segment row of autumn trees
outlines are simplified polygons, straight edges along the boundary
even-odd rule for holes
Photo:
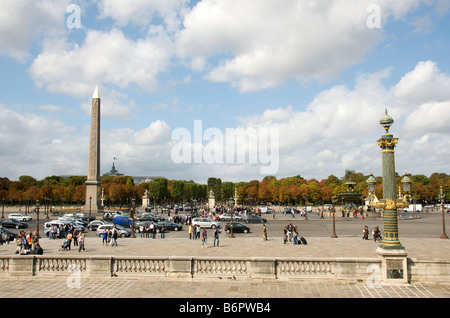
[[[102,183],[101,187],[105,200],[105,205],[129,205],[132,198],[136,198],[138,203],[147,190],[151,202],[155,204],[188,202],[194,200],[205,203],[211,190],[214,194],[217,203],[233,200],[236,193],[239,203],[248,205],[261,203],[286,204],[317,204],[330,203],[332,195],[339,199],[339,194],[347,192],[346,182],[351,181],[356,183],[354,192],[363,194],[363,198],[368,196],[367,182],[368,176],[351,170],[346,170],[344,176],[339,178],[334,175],[320,181],[313,179],[307,180],[298,175],[279,179],[273,176],[267,176],[262,181],[254,180],[247,182],[224,182],[219,178],[210,177],[206,185],[197,183],[193,181],[171,180],[164,178],[155,178],[152,182],[135,185],[131,176],[107,177],[101,177]],[[64,204],[83,204],[85,200],[85,185],[86,177],[78,176],[66,177],[52,176],[39,180],[29,176],[21,176],[18,181],[11,181],[7,178],[0,178],[0,200],[7,204],[34,204],[36,200],[51,201],[53,205]],[[429,177],[420,174],[410,176],[412,181],[411,192],[415,195],[418,203],[433,203],[439,200],[441,186],[447,198],[450,194],[450,176],[445,173],[434,173]],[[376,177],[377,181],[376,196],[382,199],[382,177]],[[396,176],[396,189],[401,185],[401,175]]]

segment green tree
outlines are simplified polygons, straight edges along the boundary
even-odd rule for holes
[[[210,177],[207,181],[208,191],[208,195],[211,189],[212,190],[214,194],[216,202],[221,200],[222,199],[221,192],[221,184],[222,182],[220,178]]]

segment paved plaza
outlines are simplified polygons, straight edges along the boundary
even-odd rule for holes
[[[450,298],[450,285],[413,284],[401,286],[372,286],[363,281],[356,284],[314,281],[309,282],[301,281],[250,280],[214,279],[203,280],[199,279],[192,280],[168,278],[160,279],[156,278],[134,279],[114,278],[102,279],[84,278],[81,274],[77,287],[64,279],[8,279],[0,280],[0,298],[28,297],[53,298],[70,298],[74,297],[91,298],[194,298],[198,299],[209,298],[229,299],[234,298],[356,298]],[[187,238],[126,238],[118,239],[118,247],[103,246],[101,238],[91,237],[86,239],[86,250],[79,253],[75,246],[69,251],[59,251],[62,240],[41,239],[46,255],[83,255],[87,257],[95,255],[174,256],[244,257],[250,255],[257,257],[267,256],[276,257],[343,257],[376,258],[377,242],[363,240],[359,237],[341,237],[334,239],[327,237],[308,237],[308,245],[283,244],[282,237],[271,237],[266,242],[257,234],[232,238],[222,233],[219,247],[213,247],[213,240],[209,239],[207,248],[202,248],[201,241]],[[437,238],[406,238],[402,240],[409,258],[450,260],[449,250],[450,241]],[[0,246],[0,255],[13,255],[15,248],[14,244]]]
[[[176,304],[186,299],[193,301],[204,299],[226,301],[237,299],[264,299],[268,300],[283,299],[295,300],[321,298],[357,299],[390,298],[450,298],[450,285],[442,284],[374,285],[366,282],[351,283],[320,281],[282,281],[278,280],[214,278],[210,279],[134,278],[113,277],[105,279],[79,276],[75,286],[71,280],[70,272],[66,279],[38,278],[0,279],[0,298],[70,298],[107,299],[122,298],[171,299],[176,298]],[[347,231],[341,235],[343,227],[352,225],[355,221],[342,220],[338,224],[341,231],[338,238],[331,238],[327,235],[307,237],[308,245],[293,245],[290,241],[285,245],[280,232],[269,232],[268,241],[262,240],[258,225],[249,234],[237,234],[232,239],[222,230],[219,247],[213,247],[212,230],[208,230],[208,247],[202,247],[201,240],[189,239],[187,228],[180,232],[168,232],[163,240],[158,234],[156,238],[141,238],[138,233],[136,238],[119,238],[117,247],[102,245],[102,239],[90,234],[86,238],[86,250],[79,252],[73,245],[71,251],[60,251],[62,239],[52,240],[42,237],[41,242],[45,255],[72,255],[89,257],[101,255],[116,256],[181,256],[204,257],[272,257],[369,258],[374,259],[378,257],[376,251],[379,244],[369,240],[362,240],[360,234]],[[437,260],[450,261],[450,240],[444,240],[437,237],[416,237],[409,234],[401,238],[409,258],[420,260]],[[0,245],[0,255],[14,255],[15,243]],[[329,220],[313,220],[299,223],[306,233],[307,224],[316,225],[320,222],[329,223]],[[415,221],[411,220],[404,232],[416,232]],[[424,219],[422,227],[428,227],[428,219]],[[383,224],[381,219],[371,221]],[[358,232],[361,224],[355,222]],[[287,217],[282,223],[290,221]]]

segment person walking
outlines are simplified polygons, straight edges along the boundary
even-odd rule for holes
[[[78,236],[78,252],[80,252],[82,248],[83,251],[85,251],[85,238],[82,232],[80,231],[79,235]]]
[[[288,233],[286,225],[283,230],[283,238],[284,244],[286,244],[288,237]]]
[[[217,227],[214,231],[214,248],[216,245],[216,241],[217,243],[217,248],[219,245],[219,234],[221,233]]]
[[[71,246],[73,235],[72,237],[72,232],[69,231],[67,234],[67,238],[66,236],[67,241],[67,245],[69,250],[71,250]]]
[[[166,228],[165,228],[164,224],[161,224],[160,232],[161,236],[161,239],[164,239],[165,237]]]
[[[263,224],[263,228],[262,235],[264,241],[267,241],[267,229],[265,225],[266,224]]]
[[[112,229],[112,240],[111,247],[115,245],[117,248],[118,244],[117,241],[118,233],[117,228],[116,230],[115,224]]]
[[[367,225],[365,225],[363,231],[363,235],[362,239],[367,240],[369,239],[369,230]]]
[[[204,228],[202,234],[202,249],[203,247],[204,245],[207,249],[207,232],[206,228]]]
[[[189,233],[189,239],[192,239],[192,235],[193,229],[192,224],[189,225],[189,231],[188,229]]]
[[[105,245],[105,243],[107,247],[108,243],[108,233],[106,228],[105,228],[103,233],[102,240],[102,245]]]

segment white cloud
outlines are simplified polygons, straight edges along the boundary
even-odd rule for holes
[[[118,28],[107,32],[89,30],[84,41],[80,47],[76,44],[70,45],[63,40],[59,40],[51,44],[47,43],[44,51],[36,57],[29,70],[36,84],[41,87],[46,86],[49,91],[62,93],[74,96],[90,96],[93,87],[100,83],[107,85],[114,85],[123,89],[131,84],[135,84],[148,91],[154,90],[158,85],[157,75],[168,67],[171,55],[172,45],[168,39],[161,37],[149,37],[135,41],[128,39]]]
[[[69,0],[42,0],[38,1],[30,0],[25,0],[17,1],[10,0],[1,2],[0,19],[0,54],[4,54],[13,58],[21,62],[25,62],[30,56],[29,50],[32,42],[42,37],[50,37],[59,36],[67,31],[65,21],[65,15],[66,9],[70,2]]]
[[[424,61],[418,63],[414,69],[403,76],[399,83],[393,88],[392,92],[397,101],[399,106],[409,107],[416,107],[416,106],[429,101],[441,101],[450,100],[450,76],[440,71],[436,63],[432,61]]]
[[[179,29],[184,13],[188,10],[187,5],[189,0],[134,0],[131,6],[129,2],[118,0],[102,0],[99,2],[100,18],[110,17],[115,20],[118,25],[124,26],[130,23],[140,25],[148,26],[157,18],[161,18],[168,32],[173,32]]]
[[[313,79],[322,81],[334,78],[343,70],[352,65],[362,61],[366,54],[382,40],[383,29],[372,29],[367,27],[367,20],[371,14],[367,12],[368,6],[374,2],[370,0],[314,2],[303,0],[293,0],[283,1],[283,6],[276,1],[260,1],[256,3],[251,0],[227,1],[205,0],[198,3],[186,16],[184,22],[184,29],[180,31],[177,37],[177,52],[180,57],[194,61],[215,58],[220,59],[207,74],[207,78],[213,81],[230,83],[242,92],[254,91],[279,86],[288,79],[295,79],[302,82]],[[410,10],[416,7],[419,1],[377,1],[381,9],[381,19],[385,22],[389,17],[400,18]]]

